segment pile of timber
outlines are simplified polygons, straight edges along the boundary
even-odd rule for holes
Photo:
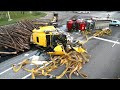
[[[30,37],[32,33],[32,31],[35,27],[36,28],[35,24],[33,24],[33,22],[29,20],[25,20],[18,22],[12,25],[6,26],[1,26],[0,29],[0,46],[10,48],[15,50],[16,52],[23,51],[26,49],[30,49]]]
[[[37,27],[35,28],[39,28],[39,26],[43,26],[50,25],[51,21],[50,19],[34,19],[33,21],[32,19],[32,23]]]

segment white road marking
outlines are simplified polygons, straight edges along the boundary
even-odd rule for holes
[[[1,75],[12,69],[12,67],[9,68],[0,73],[0,75]],[[18,63],[19,64],[22,62]]]
[[[1,75],[12,69],[12,67],[9,68],[1,72],[0,71],[0,75]],[[20,64],[22,62],[17,63]],[[29,55],[28,54],[28,56],[29,56]],[[31,57],[32,57],[32,56],[31,55]]]
[[[105,41],[110,42],[116,44],[120,44],[120,42],[115,41],[102,38],[97,37],[93,37],[93,38]]]
[[[113,47],[117,44],[115,42],[112,47]],[[117,39],[117,41],[118,41],[118,40]]]
[[[29,74],[21,78],[21,79],[25,79],[31,75],[31,73],[29,73]],[[53,61],[51,61],[47,64],[45,65],[47,65]],[[39,68],[43,68],[45,66],[42,66]]]
[[[2,72],[0,74],[1,75],[6,72],[12,69],[12,67],[9,68]]]
[[[27,75],[20,79],[25,79],[31,75],[31,73],[30,73]]]

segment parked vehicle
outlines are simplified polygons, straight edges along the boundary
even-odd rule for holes
[[[110,21],[109,26],[120,26],[120,21],[118,20],[111,20],[111,23]]]

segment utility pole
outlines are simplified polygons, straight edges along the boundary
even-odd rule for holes
[[[7,20],[9,21],[13,20],[11,19],[9,11],[7,12],[8,16],[9,19]]]

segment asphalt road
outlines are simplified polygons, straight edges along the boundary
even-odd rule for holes
[[[13,64],[17,64],[21,62],[26,59],[27,59],[31,56],[37,53],[37,50],[30,50],[30,51],[22,54],[18,56],[12,58],[1,63],[0,64],[0,79],[15,79],[13,78],[17,79],[18,77],[18,79],[23,77],[21,76],[24,76],[29,73],[26,72],[23,72],[19,74],[19,72],[15,74],[12,69],[11,67]]]
[[[92,56],[89,62],[90,63],[85,64],[81,71],[86,73],[87,74],[89,79],[104,78],[116,78],[120,77],[120,69],[119,71],[120,65],[120,54],[119,56],[120,50],[120,45],[109,42],[104,41],[96,39],[93,39],[89,41],[85,44],[85,46],[87,49],[89,54]],[[30,56],[34,55],[37,51],[30,51],[26,53],[30,55],[28,56],[24,57],[25,53],[11,59],[4,62],[0,63],[0,79],[20,79],[29,74],[29,73],[22,70],[21,69],[18,73],[14,73],[11,69],[11,65],[14,64],[21,62],[24,59],[29,57]],[[120,27],[111,27],[112,31],[112,35],[110,36],[102,37],[111,40],[120,42]],[[53,72],[51,72],[55,75],[59,75],[64,69],[64,67],[60,67],[59,69]],[[91,15],[96,15],[103,16],[107,15],[108,12],[99,12],[97,15],[97,12],[92,12]],[[111,17],[113,14],[115,18],[115,15],[118,16],[116,12],[110,12],[111,13]],[[73,75],[72,78],[75,79],[82,79],[81,77],[77,77]],[[45,77],[37,77],[40,79],[47,78]],[[68,18],[64,21],[62,22],[66,23],[64,22],[71,17],[66,17]],[[30,76],[25,79],[29,79],[32,77]],[[81,17],[83,16],[79,14],[78,13],[79,17]],[[66,77],[63,77],[63,79],[66,79]],[[85,14],[83,15],[84,17],[85,15]],[[88,15],[87,15],[86,16],[90,16]],[[74,15],[73,13],[72,15]]]

